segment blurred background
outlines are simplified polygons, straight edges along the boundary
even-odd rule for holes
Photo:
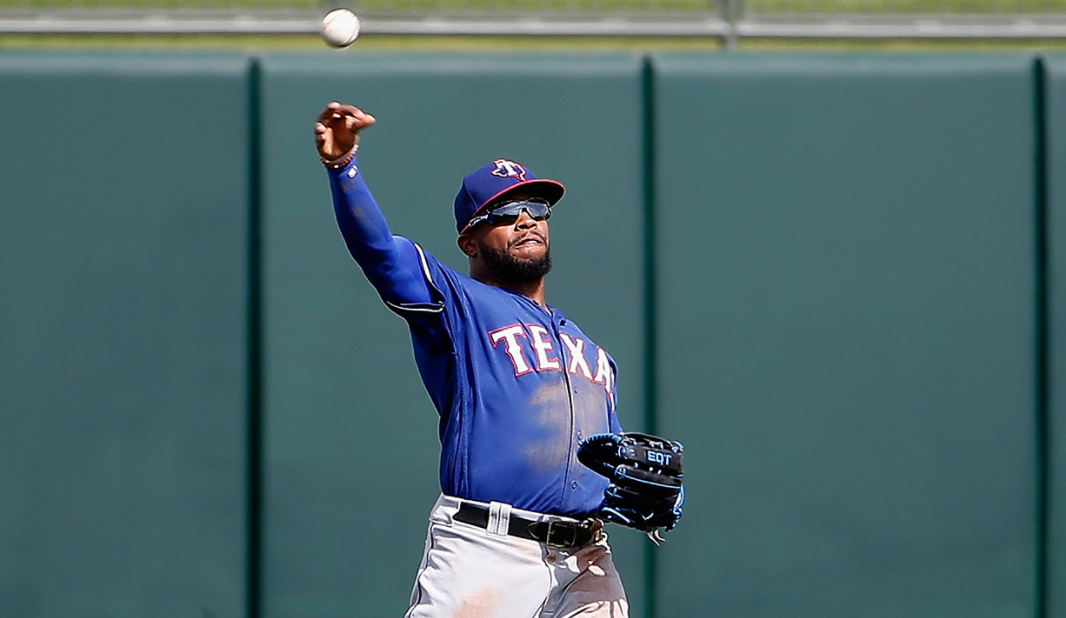
[[[410,46],[411,40],[396,37],[597,37],[601,43],[609,37],[684,39],[686,45],[708,39],[735,50],[743,41],[883,41],[887,40],[1024,41],[1057,41],[1066,37],[1066,0],[347,0],[74,0],[1,0],[0,5],[0,35],[54,35],[88,35],[260,35],[298,45],[296,36],[317,32],[322,14],[333,7],[347,6],[363,18],[366,35],[387,35]],[[29,44],[29,39],[9,39],[8,44]]]
[[[463,175],[497,157],[512,158],[568,187],[552,221],[555,261],[547,295],[618,360],[622,424],[686,443],[686,516],[660,549],[633,530],[612,527],[611,541],[636,617],[703,616],[747,618],[1066,617],[1066,329],[1066,2],[1058,0],[376,0],[347,5],[363,17],[363,35],[350,49],[328,50],[317,35],[321,16],[336,5],[308,1],[0,0],[0,589],[1,618],[328,618],[403,615],[424,545],[427,515],[437,495],[437,415],[418,378],[406,325],[383,306],[343,247],[311,136],[315,115],[332,99],[360,105],[379,119],[365,136],[359,164],[393,228],[461,271],[450,206]]]

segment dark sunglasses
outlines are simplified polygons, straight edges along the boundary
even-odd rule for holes
[[[545,200],[537,198],[504,202],[485,213],[471,219],[467,227],[471,228],[483,222],[487,222],[493,225],[514,223],[521,215],[524,210],[530,217],[537,221],[550,219],[551,213],[551,205]]]

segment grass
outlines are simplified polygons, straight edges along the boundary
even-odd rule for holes
[[[1066,15],[1066,0],[747,0],[748,11],[763,14],[785,13],[792,14],[824,14],[828,13],[889,15],[894,14],[939,14],[962,15],[1016,14],[1039,15]]]
[[[321,13],[333,6],[348,5],[361,15],[490,14],[620,14],[635,15],[652,13],[685,16],[716,11],[718,0],[0,0],[0,13],[16,11],[66,11],[121,10],[130,12],[161,10],[169,11],[274,12]],[[744,0],[748,13],[769,14],[941,14],[989,14],[1066,15],[1066,0]]]

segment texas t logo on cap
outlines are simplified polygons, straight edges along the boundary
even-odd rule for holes
[[[519,163],[505,159],[498,159],[493,162],[496,167],[491,173],[496,176],[503,178],[513,177],[518,178],[521,182],[526,180],[527,170]]]
[[[494,203],[507,198],[509,194],[520,192],[521,197],[533,197],[545,199],[553,207],[562,197],[565,190],[561,183],[548,179],[538,179],[536,175],[521,164],[509,159],[498,158],[465,176],[454,205],[457,230],[460,234],[464,233],[470,220],[484,209]]]

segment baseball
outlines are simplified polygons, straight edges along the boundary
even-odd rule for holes
[[[351,10],[344,8],[338,8],[327,13],[322,21],[321,34],[325,42],[332,47],[339,48],[347,47],[357,39],[360,33],[360,20]]]

